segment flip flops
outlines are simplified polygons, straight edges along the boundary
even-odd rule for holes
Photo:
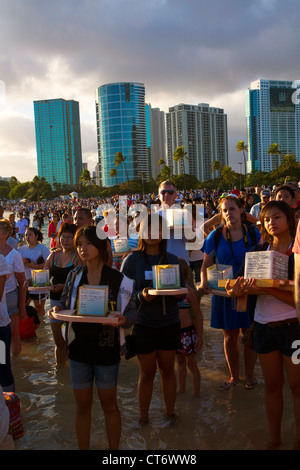
[[[220,385],[220,389],[223,390],[228,390],[236,385],[237,381],[227,380],[229,381],[226,381]]]

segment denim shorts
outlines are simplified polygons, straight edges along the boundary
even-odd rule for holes
[[[299,322],[294,320],[289,323],[274,327],[271,327],[266,324],[262,324],[255,322],[254,335],[254,350],[259,354],[264,354],[279,350],[282,355],[291,357],[295,351],[295,347],[293,347],[293,342],[300,339],[300,327]]]
[[[12,314],[16,314],[19,313],[18,298],[18,288],[16,288],[16,289],[6,294],[6,300],[8,315],[11,316]]]
[[[110,366],[96,365],[83,363],[79,362],[69,359],[70,375],[71,381],[71,385],[73,389],[84,389],[92,387],[95,379],[96,386],[100,389],[110,389],[115,388],[117,384],[119,367],[119,363]]]

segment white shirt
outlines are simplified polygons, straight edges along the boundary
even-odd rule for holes
[[[174,229],[170,228],[170,237],[167,241],[167,252],[171,253],[175,255],[180,258],[184,259],[187,263],[189,266],[189,254],[186,247],[186,240],[184,235],[182,232],[182,238],[177,239],[174,235]],[[165,210],[162,208],[157,211],[158,214],[165,218],[166,214]]]
[[[4,327],[8,325],[10,323],[10,319],[7,312],[6,300],[5,289],[3,295],[1,300],[0,298],[0,327]],[[0,276],[5,275],[9,275],[10,271],[8,266],[6,260],[3,255],[0,255]],[[0,422],[1,424],[1,419]]]
[[[5,259],[8,266],[9,270],[10,273],[6,282],[5,288],[5,292],[8,293],[13,291],[17,287],[18,283],[16,278],[14,274],[16,272],[24,272],[24,266],[21,254],[17,251],[13,249],[6,255]]]
[[[201,249],[204,243],[204,236],[200,228],[197,228],[195,232],[196,236],[196,240],[193,244],[193,249],[189,249],[189,261],[195,261],[204,259],[204,254],[202,250]]]
[[[255,311],[254,320],[259,323],[264,324],[271,322],[280,321],[288,319],[297,318],[297,313],[296,308],[285,303],[271,295],[258,295],[256,305]]]
[[[38,243],[35,247],[31,248],[27,245],[20,247],[18,251],[19,251],[23,259],[24,258],[29,258],[35,264],[40,256],[42,256],[45,262],[50,254],[50,250],[44,245],[40,243]],[[25,275],[27,280],[31,280],[32,279],[31,270],[30,268],[25,267]]]
[[[17,236],[19,234],[24,234],[26,230],[27,225],[28,227],[28,223],[27,219],[21,219],[16,222],[16,227],[20,228],[19,229],[18,234],[17,232]]]

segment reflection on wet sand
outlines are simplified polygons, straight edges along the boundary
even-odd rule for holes
[[[264,449],[268,433],[265,412],[263,392],[264,385],[258,362],[255,369],[258,385],[254,390],[248,391],[244,388],[243,380],[230,390],[224,391],[219,390],[219,386],[227,377],[228,373],[223,351],[223,336],[221,332],[210,328],[209,323],[210,297],[205,297],[202,302],[205,329],[203,350],[198,355],[198,362],[201,373],[201,392],[199,398],[193,398],[191,382],[189,376],[187,382],[187,392],[178,395],[176,405],[177,420],[171,424],[165,421],[163,414],[164,409],[159,378],[155,380],[153,397],[150,410],[150,423],[141,428],[137,425],[138,421],[137,385],[139,373],[138,364],[135,358],[128,361],[122,359],[119,378],[119,401],[122,417],[122,426],[121,449],[150,450],[256,450]],[[54,346],[49,321],[45,316],[37,332],[37,338],[23,341],[23,347],[21,355],[12,359],[17,393],[21,401],[21,411],[26,435],[15,442],[16,449],[43,450],[41,449],[66,450],[78,449],[74,428],[74,403],[72,390],[69,383],[68,366],[56,368],[54,358]],[[103,450],[107,448],[103,414],[95,393],[91,439],[91,448]],[[282,429],[282,449],[291,449],[295,434],[291,399],[285,399],[285,404]],[[240,377],[243,379],[243,369]],[[289,393],[286,387],[285,393]]]

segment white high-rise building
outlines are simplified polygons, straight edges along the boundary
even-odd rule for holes
[[[149,132],[150,138],[150,149],[149,153],[150,165],[150,174],[153,179],[156,179],[160,172],[162,168],[158,164],[159,160],[163,158],[166,162],[166,144],[165,121],[165,113],[158,108],[152,108],[151,105],[147,105],[149,110],[149,123],[147,123],[147,136]]]
[[[298,161],[300,161],[300,106],[296,96],[296,88],[300,87],[300,83],[289,81],[259,79],[251,83],[250,87],[246,92],[246,114],[248,149],[248,160],[247,168],[248,172],[261,170],[267,172],[276,168],[276,164],[275,159],[268,154],[268,150],[273,142],[278,144],[283,155],[290,154],[296,155]]]
[[[228,146],[227,123],[227,117],[223,109],[212,107],[205,103],[201,103],[196,105],[179,104],[173,107],[169,108],[169,113],[166,114],[167,144],[167,158],[168,164],[172,169],[173,174],[182,174],[182,163],[176,163],[173,159],[176,148],[183,145],[188,158],[183,161],[185,173],[196,176],[199,181],[205,181],[212,178],[212,165],[213,161],[217,160],[223,165],[228,165]]]

